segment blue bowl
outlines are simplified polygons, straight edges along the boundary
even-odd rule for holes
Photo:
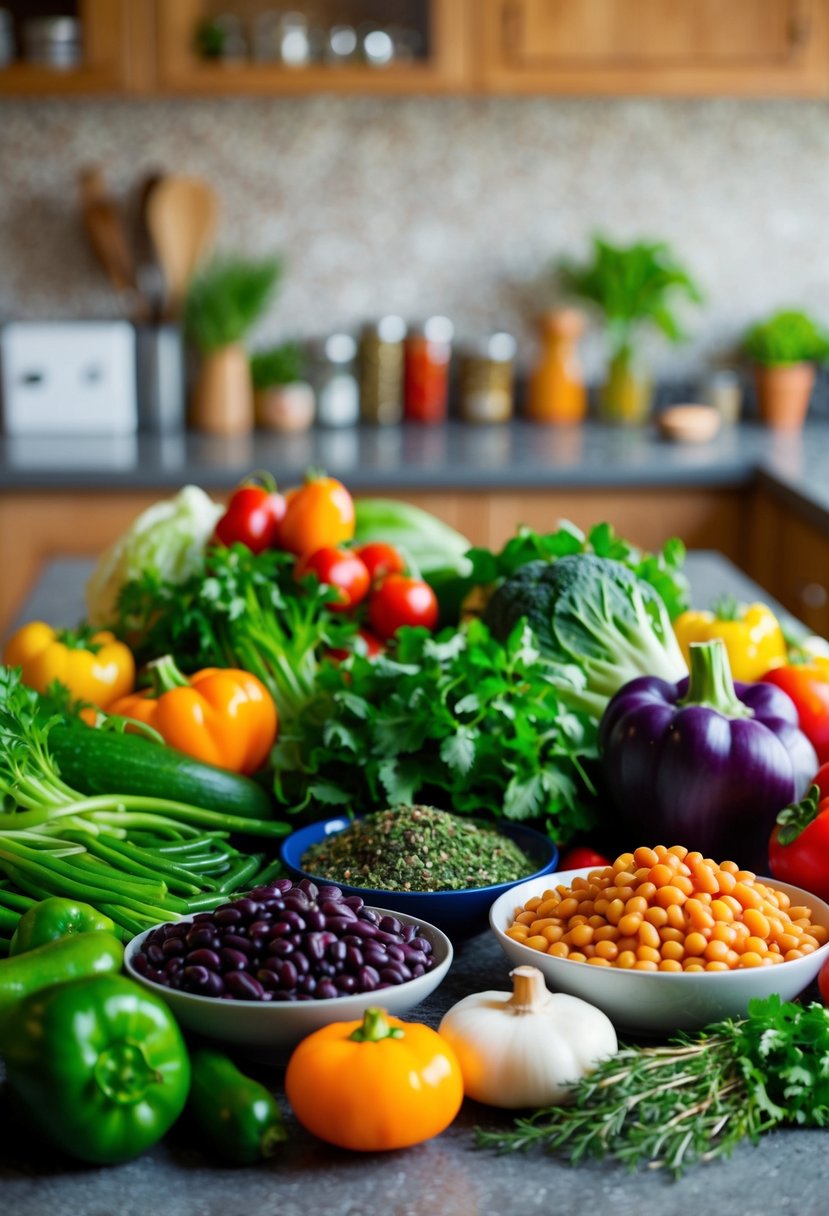
[[[553,841],[541,833],[519,824],[501,823],[497,829],[517,844],[525,853],[534,867],[532,871],[510,882],[456,891],[404,892],[350,886],[340,882],[335,883],[347,894],[361,896],[369,906],[379,906],[403,913],[437,926],[455,941],[484,931],[488,926],[489,909],[498,896],[520,883],[555,872],[558,862],[558,850]],[[288,873],[296,879],[309,878],[317,882],[333,883],[303,869],[300,861],[309,848],[351,825],[351,819],[340,816],[317,822],[297,830],[283,841],[280,851],[281,860]]]

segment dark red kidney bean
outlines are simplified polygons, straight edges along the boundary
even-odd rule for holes
[[[180,937],[170,937],[162,942],[161,947],[163,953],[165,957],[170,958],[183,955],[187,949],[184,940]]]
[[[284,897],[285,909],[293,913],[300,914],[304,914],[309,908],[309,902],[301,892],[292,893]]]
[[[341,939],[347,946],[360,947],[364,944],[363,938],[355,934],[346,934]]]
[[[201,994],[213,997],[221,996],[225,991],[225,985],[222,977],[213,972],[209,972],[207,983]]]
[[[298,949],[291,956],[291,960],[300,975],[307,975],[310,971],[310,963],[306,955]]]
[[[326,900],[320,902],[319,909],[325,916],[338,919],[353,920],[357,920],[357,913],[343,902],[339,901]]]
[[[344,904],[355,912],[359,912],[364,906],[364,900],[359,896],[354,895],[346,897],[342,901]]]
[[[187,954],[184,961],[187,966],[199,966],[218,971],[221,965],[220,955],[215,951],[205,948],[201,948]]]
[[[411,966],[412,977],[417,978],[424,974],[425,974],[426,969],[424,965],[420,963],[417,963]]]
[[[342,941],[336,941],[327,945],[326,952],[326,959],[332,963],[343,963],[346,959],[348,948]]]
[[[180,937],[193,926],[186,922],[168,923],[161,926],[156,930],[160,943],[168,938],[173,937]]]
[[[194,914],[191,919],[195,923],[203,923],[212,922],[216,909],[212,912],[202,912]],[[222,905],[223,908],[231,905]]]
[[[150,963],[157,967],[165,961],[165,957],[162,949],[160,945],[153,944],[147,948],[146,953],[148,959]]]
[[[277,939],[268,943],[266,953],[270,956],[277,958],[283,958],[293,953],[296,948],[292,941],[284,939]]]
[[[306,896],[309,901],[313,901],[317,899],[319,894],[319,888],[311,879],[302,879],[297,885],[299,890]]]
[[[324,900],[339,901],[343,900],[343,892],[339,887],[332,885],[323,885],[319,887],[317,898],[320,903]]]
[[[390,982],[384,981],[378,984],[376,990],[386,989],[393,986]]]
[[[357,920],[349,930],[364,939],[373,939],[377,937],[379,931],[374,924],[361,920]]]
[[[359,991],[368,992],[375,990],[379,983],[379,974],[376,969],[367,965],[359,969],[356,977]]]
[[[287,907],[286,911],[280,914],[282,920],[278,923],[287,923],[293,930],[300,931],[306,929],[306,922],[303,915],[300,915],[299,911]]]
[[[311,994],[303,993],[295,993],[295,1000],[298,1002],[303,1002],[310,1001],[314,999]]]
[[[266,913],[272,916],[275,913],[284,910],[284,899],[273,897],[268,897],[260,901],[260,907],[264,915]]]
[[[327,978],[320,981],[317,985],[315,993],[316,999],[330,999],[338,997],[340,995],[335,985],[330,979]]]
[[[404,943],[409,943],[417,933],[418,929],[417,925],[407,924],[403,924],[401,931],[401,936]]]
[[[389,967],[380,970],[380,980],[391,985],[396,985],[404,982],[405,977],[400,966]]]
[[[272,926],[270,921],[260,919],[251,923],[248,928],[248,936],[253,940],[259,937],[264,937],[270,934]]]
[[[404,947],[396,944],[389,944],[386,948],[387,957],[394,962],[404,962],[405,958]]]
[[[421,936],[419,936],[412,938],[410,945],[414,948],[421,951],[424,955],[430,955],[432,952],[432,946],[429,940]]]
[[[198,992],[206,988],[209,984],[209,980],[211,973],[205,966],[193,966],[191,967],[185,967],[182,973],[183,981],[186,988],[191,991]]]
[[[294,1002],[299,999],[296,993],[282,990],[270,993],[272,1000],[276,1002]],[[306,999],[313,999],[309,997]]]
[[[247,969],[251,961],[247,955],[239,951],[228,947],[224,947],[218,951],[218,955],[222,971],[234,971]]]
[[[376,932],[376,940],[386,944],[402,944],[402,939],[399,934],[384,930],[378,929]]]
[[[373,966],[383,966],[387,964],[388,958],[386,948],[378,943],[370,942],[363,948],[363,956],[366,963]]]
[[[280,988],[280,983],[279,976],[274,970],[263,968],[257,971],[256,976],[257,979],[266,991],[274,992]]]
[[[356,927],[358,922],[344,917],[329,915],[326,918],[326,928],[338,937],[351,930],[355,926],[355,932],[360,932]]]
[[[182,970],[184,966],[184,960],[180,957],[172,957],[166,964],[164,970],[166,975],[172,977]]]
[[[196,927],[188,932],[185,939],[188,950],[203,948],[215,948],[214,944],[217,940],[217,934],[214,926],[205,924]]]
[[[356,972],[363,965],[365,961],[363,953],[357,946],[349,945],[346,948],[345,965],[351,971]]]
[[[425,967],[427,960],[427,956],[420,951],[410,946],[401,947],[403,954],[403,960],[411,967],[418,965],[422,965]]]
[[[247,897],[241,897],[240,899],[233,901],[232,906],[240,912],[244,921],[249,921],[255,918],[258,912],[258,904],[253,900]]]
[[[325,961],[321,961],[316,964],[314,969],[318,979],[321,977],[333,978],[337,973],[337,965]]]
[[[132,966],[139,974],[144,975],[146,974],[149,968],[149,962],[146,954],[142,951],[135,954],[132,960]]]
[[[316,933],[312,932],[306,934],[303,940],[305,950],[312,960],[321,961],[324,957],[327,943],[323,938],[322,933]]]
[[[242,971],[232,971],[227,973],[224,978],[225,987],[235,998],[246,1000],[262,1000],[264,995],[264,989],[262,985],[254,976]]]
[[[269,940],[272,941],[276,938],[283,938],[289,936],[293,931],[293,927],[287,922],[283,920],[279,920],[270,926],[269,933]]]
[[[320,931],[324,929],[326,924],[326,917],[320,909],[315,908],[309,910],[304,917],[307,929],[313,931]]]
[[[225,933],[222,939],[222,946],[225,948],[230,948],[241,952],[247,955],[254,954],[254,947],[252,942],[247,938],[235,933]]]
[[[380,929],[386,932],[399,935],[402,928],[401,922],[394,916],[384,915],[379,922]]]
[[[375,925],[379,922],[380,918],[379,915],[372,910],[365,907],[362,907],[357,914],[359,919]]]
[[[213,917],[216,925],[223,927],[242,923],[242,914],[238,909],[231,906],[224,906],[219,908],[214,912]]]
[[[339,993],[348,994],[356,992],[357,988],[357,981],[354,976],[344,973],[342,973],[334,977],[334,984]]]
[[[297,986],[299,977],[295,966],[290,961],[286,961],[281,964],[278,972],[280,983],[280,987],[290,991],[294,990]]]
[[[316,979],[311,975],[305,975],[299,980],[298,987],[298,992],[305,995],[313,996],[316,989]]]

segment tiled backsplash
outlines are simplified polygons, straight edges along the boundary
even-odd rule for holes
[[[157,167],[202,175],[214,183],[222,198],[220,247],[255,254],[282,253],[287,268],[281,290],[253,341],[319,334],[392,311],[414,320],[438,311],[452,316],[461,340],[500,327],[517,333],[524,364],[534,357],[533,317],[550,301],[550,263],[561,254],[581,255],[595,230],[618,240],[650,237],[668,240],[705,289],[706,304],[686,316],[691,342],[674,348],[654,342],[655,369],[666,379],[691,380],[734,344],[746,322],[781,305],[802,305],[829,323],[829,105],[817,102],[381,98],[321,98],[276,100],[4,102],[0,110],[0,318],[115,317],[118,306],[82,237],[76,202],[76,170],[92,160],[101,163],[116,193],[128,200],[143,173]],[[585,367],[592,380],[601,372],[601,347],[594,333],[583,345]]]

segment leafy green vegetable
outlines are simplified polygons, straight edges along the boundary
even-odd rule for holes
[[[325,663],[318,672],[318,694],[280,736],[274,755],[276,796],[296,811],[322,804],[360,813],[396,804],[423,803],[465,814],[522,819],[546,817],[551,836],[562,843],[594,822],[584,799],[593,789],[588,768],[596,753],[595,723],[566,707],[558,689],[565,684],[577,689],[584,679],[576,667],[555,665],[542,656],[530,630],[522,623],[500,644],[481,621],[473,621],[457,630],[446,630],[435,638],[422,629],[400,629],[395,659],[384,656],[371,660],[356,654],[338,667]]]
[[[260,678],[275,699],[283,727],[315,693],[319,654],[327,648],[341,646],[356,632],[356,625],[326,608],[338,594],[309,577],[299,584],[294,579],[295,556],[275,549],[254,555],[245,545],[237,544],[229,548],[211,547],[194,565],[190,576],[182,582],[173,582],[151,569],[123,587],[119,598],[116,632],[129,637],[139,663],[168,653],[175,655],[180,668],[190,671],[208,665],[243,668]]]
[[[677,1178],[691,1165],[729,1156],[744,1137],[756,1143],[762,1134],[786,1123],[814,1127],[829,1126],[829,1010],[816,1002],[804,1007],[775,996],[750,1002],[746,1019],[721,1021],[694,1036],[680,1034],[663,1047],[627,1047],[600,1063],[594,1071],[574,1085],[571,1104],[543,1109],[516,1122],[515,1131],[478,1132],[478,1144],[505,1152],[541,1147],[553,1152],[561,1149],[573,1164],[590,1157],[609,1157],[632,1169],[641,1164],[668,1169]]]
[[[101,555],[87,585],[86,596],[89,619],[95,625],[108,625],[114,617],[119,590],[127,582],[141,577],[145,571],[152,570],[172,584],[186,579],[199,562],[206,545],[224,508],[195,485],[187,485],[172,498],[157,502],[140,514],[114,544]]]
[[[280,276],[281,267],[276,258],[253,262],[242,257],[216,258],[197,274],[188,289],[184,307],[184,327],[187,335],[202,353],[208,353],[240,341],[264,311]]]
[[[829,357],[829,333],[805,312],[794,310],[783,310],[750,327],[744,335],[742,344],[744,353],[756,363],[765,366],[782,366],[802,362],[826,362]]]
[[[253,353],[250,359],[252,381],[255,389],[266,389],[274,386],[290,384],[302,380],[305,373],[305,360],[302,350],[296,342],[287,342],[281,345]]]
[[[658,553],[646,553],[617,535],[611,524],[603,522],[596,525],[586,534],[570,521],[562,521],[557,531],[542,535],[524,526],[496,553],[480,548],[473,548],[468,552],[473,566],[470,584],[492,584],[509,577],[529,562],[537,559],[554,560],[560,557],[581,553],[589,553],[616,561],[628,567],[641,579],[651,584],[660,595],[672,620],[690,606],[690,585],[682,569],[686,554],[685,545],[677,538],[669,539]]]
[[[485,608],[484,619],[498,639],[505,639],[521,619],[526,619],[536,634],[542,655],[560,664],[574,664],[585,674],[584,688],[563,689],[562,696],[570,704],[599,719],[610,697],[627,682],[640,675],[659,676],[673,682],[688,672],[663,601],[653,588],[616,560],[577,552],[554,561],[536,560],[522,566],[496,590]]]

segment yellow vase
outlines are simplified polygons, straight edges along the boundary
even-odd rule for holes
[[[647,421],[650,415],[653,401],[653,384],[650,376],[629,351],[623,351],[612,359],[609,365],[607,378],[600,392],[599,415],[602,421],[618,425],[641,425]]]

